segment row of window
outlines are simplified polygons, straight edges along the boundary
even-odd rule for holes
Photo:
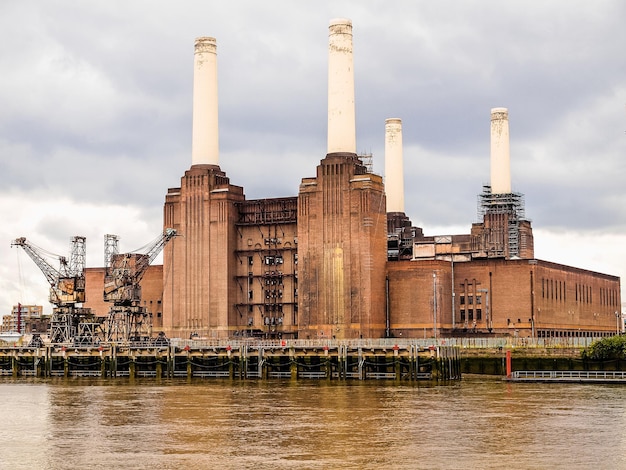
[[[261,320],[263,325],[267,327],[268,326],[282,326],[284,322],[284,316],[263,316]],[[248,327],[254,326],[254,317],[249,316],[248,319]],[[297,325],[297,313],[294,313],[292,325]]]
[[[593,300],[592,295],[592,290],[591,286],[586,285],[577,283],[575,293],[576,291],[576,301],[578,302],[591,304]]]
[[[268,286],[271,285],[283,285],[283,273],[279,271],[273,271],[271,272],[266,272],[263,276],[264,284]],[[254,276],[253,272],[248,272],[248,281],[251,285],[254,281]],[[293,277],[297,278],[297,272]]]
[[[542,278],[541,283],[541,292],[542,298],[564,302],[566,301],[566,285],[564,281],[549,279]]]
[[[463,309],[460,312],[460,321],[464,322],[467,321],[481,321],[482,319],[482,310],[483,309],[480,308],[476,309],[468,309],[467,311]]]
[[[600,288],[599,292],[600,294],[600,305],[612,306],[616,307],[619,305],[617,291],[613,289]]]
[[[280,265],[284,263],[283,255],[277,254],[279,255],[267,255],[263,256],[263,263],[266,265]],[[248,259],[248,265],[253,267],[254,263],[254,256],[249,254]],[[293,256],[293,261],[294,265],[298,265],[298,255],[296,252]]]
[[[265,289],[264,292],[265,299],[269,300],[270,299],[282,298],[283,297],[283,293],[282,289],[273,290],[269,289]],[[248,300],[253,300],[254,298],[254,289],[253,291],[252,289],[248,291]],[[294,290],[294,298],[297,298],[298,294],[298,290],[296,287]]]
[[[460,298],[460,305],[471,305],[475,304],[480,305],[482,304],[482,295],[470,295],[464,296],[466,295],[461,295]]]
[[[564,302],[567,300],[567,290],[565,281],[542,278],[541,283],[541,292],[542,298]],[[576,302],[591,304],[593,301],[593,287],[585,284],[575,283],[575,298]],[[613,306],[618,306],[618,298],[617,291],[613,289],[601,288],[599,289],[600,305]]]

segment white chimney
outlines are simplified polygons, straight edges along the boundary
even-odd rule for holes
[[[218,129],[218,107],[217,74],[216,41],[213,37],[200,37],[195,40],[193,91],[192,165],[206,164],[219,165]]]
[[[355,113],[352,32],[352,24],[350,20],[344,19],[335,19],[330,22],[329,31],[329,69],[328,92],[328,153],[344,152],[356,154],[356,134]]]
[[[491,156],[490,161],[491,169],[491,190],[492,194],[507,194],[511,193],[510,158],[508,108],[493,108],[491,111]]]
[[[394,212],[404,213],[404,188],[403,165],[402,120],[394,117],[385,120],[385,187],[387,206],[387,213]]]

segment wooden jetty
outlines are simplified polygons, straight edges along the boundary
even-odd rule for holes
[[[568,383],[613,383],[626,384],[626,372],[622,371],[514,371],[505,379],[512,382],[545,382]]]
[[[421,346],[412,342],[392,343],[386,340],[321,341],[309,340],[286,340],[270,341],[254,340],[214,341],[172,340],[170,344],[158,345],[146,343],[102,343],[90,346],[48,345],[38,348],[16,346],[0,348],[0,375],[8,376],[65,377],[121,377],[266,379],[296,379],[355,380],[384,379],[402,381],[433,380],[456,380],[461,378],[459,348],[452,346]]]

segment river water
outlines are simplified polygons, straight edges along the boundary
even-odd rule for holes
[[[0,469],[247,469],[329,469],[333,468],[430,469],[626,469],[626,387],[617,385],[565,384],[514,384],[487,377],[473,376],[451,385],[431,386],[370,381],[365,382],[285,381],[172,380],[84,379],[0,379]]]

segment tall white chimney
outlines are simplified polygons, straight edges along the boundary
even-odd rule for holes
[[[356,135],[353,62],[352,27],[351,21],[347,19],[335,19],[330,22],[329,31],[329,69],[328,92],[328,153],[344,152],[356,154]]]
[[[403,165],[402,120],[394,117],[385,120],[385,187],[387,206],[387,213],[394,212],[404,213],[404,188]]]
[[[491,111],[491,155],[490,159],[491,181],[491,190],[492,194],[507,194],[511,193],[510,158],[508,108],[493,108]]]
[[[192,165],[201,164],[219,165],[218,128],[218,106],[217,73],[216,40],[211,37],[199,37],[195,41],[193,89],[193,117],[192,140]]]

